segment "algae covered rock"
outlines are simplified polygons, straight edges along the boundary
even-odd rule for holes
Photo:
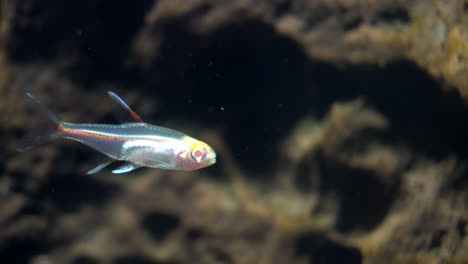
[[[459,0],[399,1],[346,0],[342,1],[236,0],[50,1],[2,1],[0,95],[2,149],[0,156],[0,255],[5,263],[113,263],[440,263],[468,263],[468,180],[466,163],[468,159],[467,56],[468,3]],[[108,89],[120,93],[145,121],[183,131],[210,144],[218,154],[218,164],[203,170],[190,172],[144,169],[128,175],[112,175],[108,170],[93,176],[84,174],[99,162],[91,151],[74,142],[60,141],[20,154],[15,152],[16,144],[31,131],[44,125],[44,121],[27,107],[23,94],[25,90],[31,90],[65,120],[72,122],[112,123],[112,105],[106,97]]]

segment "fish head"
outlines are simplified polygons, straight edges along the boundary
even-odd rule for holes
[[[201,141],[191,138],[187,136],[187,137],[183,139],[184,143],[184,147],[177,155],[178,167],[183,170],[194,170],[206,167],[216,163],[216,154],[214,150],[207,144]]]

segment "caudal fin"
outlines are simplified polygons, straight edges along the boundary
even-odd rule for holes
[[[17,148],[17,151],[22,152],[30,149],[38,145],[46,143],[58,137],[57,129],[63,122],[59,117],[52,112],[38,99],[30,92],[26,92],[26,95],[30,101],[35,110],[36,110],[49,119],[53,123],[49,130],[45,133],[38,135],[31,135],[24,138]]]
[[[57,136],[56,134],[50,133],[51,134],[38,135],[34,135],[28,136],[22,139],[22,140],[19,144],[16,150],[19,152],[23,152],[28,150],[38,145],[44,144],[49,142],[58,137]]]
[[[33,107],[44,115],[56,125],[59,125],[64,122],[56,115],[52,112],[38,99],[31,93],[30,92],[26,92],[26,95],[32,102]]]

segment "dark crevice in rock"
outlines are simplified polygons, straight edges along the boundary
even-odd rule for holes
[[[302,14],[302,16],[304,20],[304,25],[305,25],[303,29],[304,32],[312,31],[313,30],[328,19],[334,16],[337,11],[331,8],[324,4],[324,5],[312,9],[304,8],[303,9],[296,11],[300,13],[305,13],[306,14]]]
[[[468,221],[460,220],[459,220],[456,225],[456,230],[460,236],[461,238],[465,237],[466,233],[467,233],[468,225]]]
[[[303,158],[296,168],[293,180],[294,185],[296,189],[304,193],[304,194],[311,193],[318,191],[317,181],[318,173],[318,169],[319,167],[316,161],[316,157],[312,154],[308,154],[307,157]]]
[[[276,144],[288,133],[289,129],[311,106],[308,96],[303,94],[305,82],[304,64],[306,55],[297,43],[277,34],[271,26],[255,20],[250,20],[222,28],[206,36],[198,36],[186,31],[187,26],[179,21],[169,21],[165,27],[166,40],[162,45],[160,59],[152,71],[160,72],[161,81],[156,92],[161,96],[163,105],[158,116],[168,116],[183,119],[190,113],[190,119],[208,127],[217,126],[225,132],[226,139],[236,158],[244,169],[267,175],[274,169],[271,162],[275,156]]]
[[[42,186],[39,192],[35,195],[37,199],[51,201],[59,210],[68,212],[78,210],[81,205],[86,204],[93,204],[98,206],[101,205],[113,197],[120,190],[119,186],[106,182],[107,183],[101,182],[88,176],[75,177],[71,176],[51,176],[47,182]]]
[[[145,257],[138,255],[129,255],[131,256],[127,256],[121,257],[117,259],[112,262],[114,264],[170,264],[169,262],[165,262],[155,261]]]
[[[97,260],[91,257],[87,256],[79,256],[73,260],[72,263],[73,264],[93,264],[100,263]]]
[[[401,7],[394,7],[396,8],[388,9],[384,10],[378,13],[373,22],[375,23],[379,22],[388,23],[397,23],[395,22],[406,24],[411,22],[411,18],[406,9]]]
[[[180,220],[178,216],[160,212],[153,212],[144,217],[142,224],[144,228],[148,231],[155,240],[162,240],[172,231],[177,228],[180,224]]]
[[[16,171],[14,171],[10,173],[10,176],[13,180],[12,184],[10,187],[10,191],[16,193],[29,193],[29,192],[26,188],[26,183],[28,179],[28,175],[22,172]]]
[[[197,240],[198,240],[204,236],[204,231],[201,229],[196,228],[192,228],[188,230],[187,229],[186,236],[187,240],[191,243]]]
[[[43,206],[42,201],[37,199],[36,199],[33,194],[30,198],[31,202],[27,203],[12,217],[3,223],[13,225],[17,222],[21,220],[21,218],[28,217],[37,217],[41,218],[44,217],[50,219],[51,217],[50,212],[48,212],[44,205]]]
[[[441,245],[444,239],[447,234],[447,231],[445,230],[440,230],[436,232],[432,235],[431,241],[429,243],[429,249],[439,248]]]
[[[366,104],[384,115],[389,121],[390,127],[383,136],[382,141],[394,145],[402,144],[437,160],[445,158],[450,155],[455,154],[464,159],[468,158],[468,151],[465,146],[468,145],[468,109],[458,94],[441,90],[439,85],[412,63],[404,61],[389,64],[384,67],[370,66],[349,66],[345,68],[339,68],[329,65],[322,65],[315,70],[312,77],[318,88],[317,98],[321,100],[314,102],[317,106],[317,112],[324,116],[333,102],[338,101],[347,101],[362,96]]]
[[[364,23],[364,19],[361,17],[357,17],[355,18],[348,20],[350,21],[345,21],[343,25],[343,29],[346,31],[351,31],[356,29]]]
[[[224,264],[228,264],[233,263],[230,256],[222,250],[218,248],[212,248],[206,253],[210,254],[210,257],[209,257],[212,261],[214,263]]]
[[[36,237],[31,237],[30,234],[24,234],[24,236],[11,239],[4,240],[0,246],[0,255],[3,263],[11,263],[24,264],[31,263],[30,259],[35,256],[44,253],[51,249],[51,246],[48,242],[47,236],[43,235]]]
[[[155,2],[153,0],[133,1],[129,0],[107,1],[50,1],[45,5],[38,1],[22,0],[15,4],[15,11],[10,30],[11,30],[7,43],[7,54],[10,60],[17,62],[27,62],[41,60],[49,60],[65,55],[66,63],[73,65],[71,72],[73,77],[84,83],[118,73],[129,49],[130,42],[144,21],[145,14]],[[73,57],[80,57],[79,62]]]
[[[275,16],[279,17],[283,15],[288,13],[291,8],[292,1],[286,0],[282,0],[284,1],[281,1],[275,5],[274,14]]]
[[[359,250],[355,248],[352,248],[341,245],[329,240],[318,234],[312,233],[307,233],[299,235],[295,242],[295,254],[300,257],[306,256],[308,259],[308,263],[313,264],[336,264],[341,263],[358,264],[362,263],[362,256]]]
[[[465,190],[468,188],[468,171],[465,170],[465,171],[453,179],[454,180],[447,185],[448,189],[452,189],[463,192]]]
[[[373,172],[357,168],[352,168],[338,162],[319,155],[320,179],[320,192],[326,197],[327,192],[332,192],[338,194],[339,206],[336,227],[339,231],[346,232],[357,230],[371,230],[384,219],[394,199],[397,183],[392,185],[380,181],[378,176]]]

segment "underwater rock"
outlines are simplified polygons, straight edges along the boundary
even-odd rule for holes
[[[2,1],[2,50],[0,56],[0,134],[3,140],[0,156],[0,255],[9,263],[311,263],[466,263],[468,259],[468,110],[465,105],[468,92],[467,4],[462,0],[394,1],[347,0],[343,1],[237,0],[49,1]],[[97,123],[113,122],[111,102],[107,102],[106,90],[115,90],[147,121],[189,133],[213,146],[219,157],[217,165],[194,173],[144,169],[128,175],[110,175],[104,172],[91,176],[84,174],[98,163],[82,146],[71,142],[58,142],[19,154],[14,151],[21,137],[45,122],[28,109],[22,94],[30,89],[66,121]]]

